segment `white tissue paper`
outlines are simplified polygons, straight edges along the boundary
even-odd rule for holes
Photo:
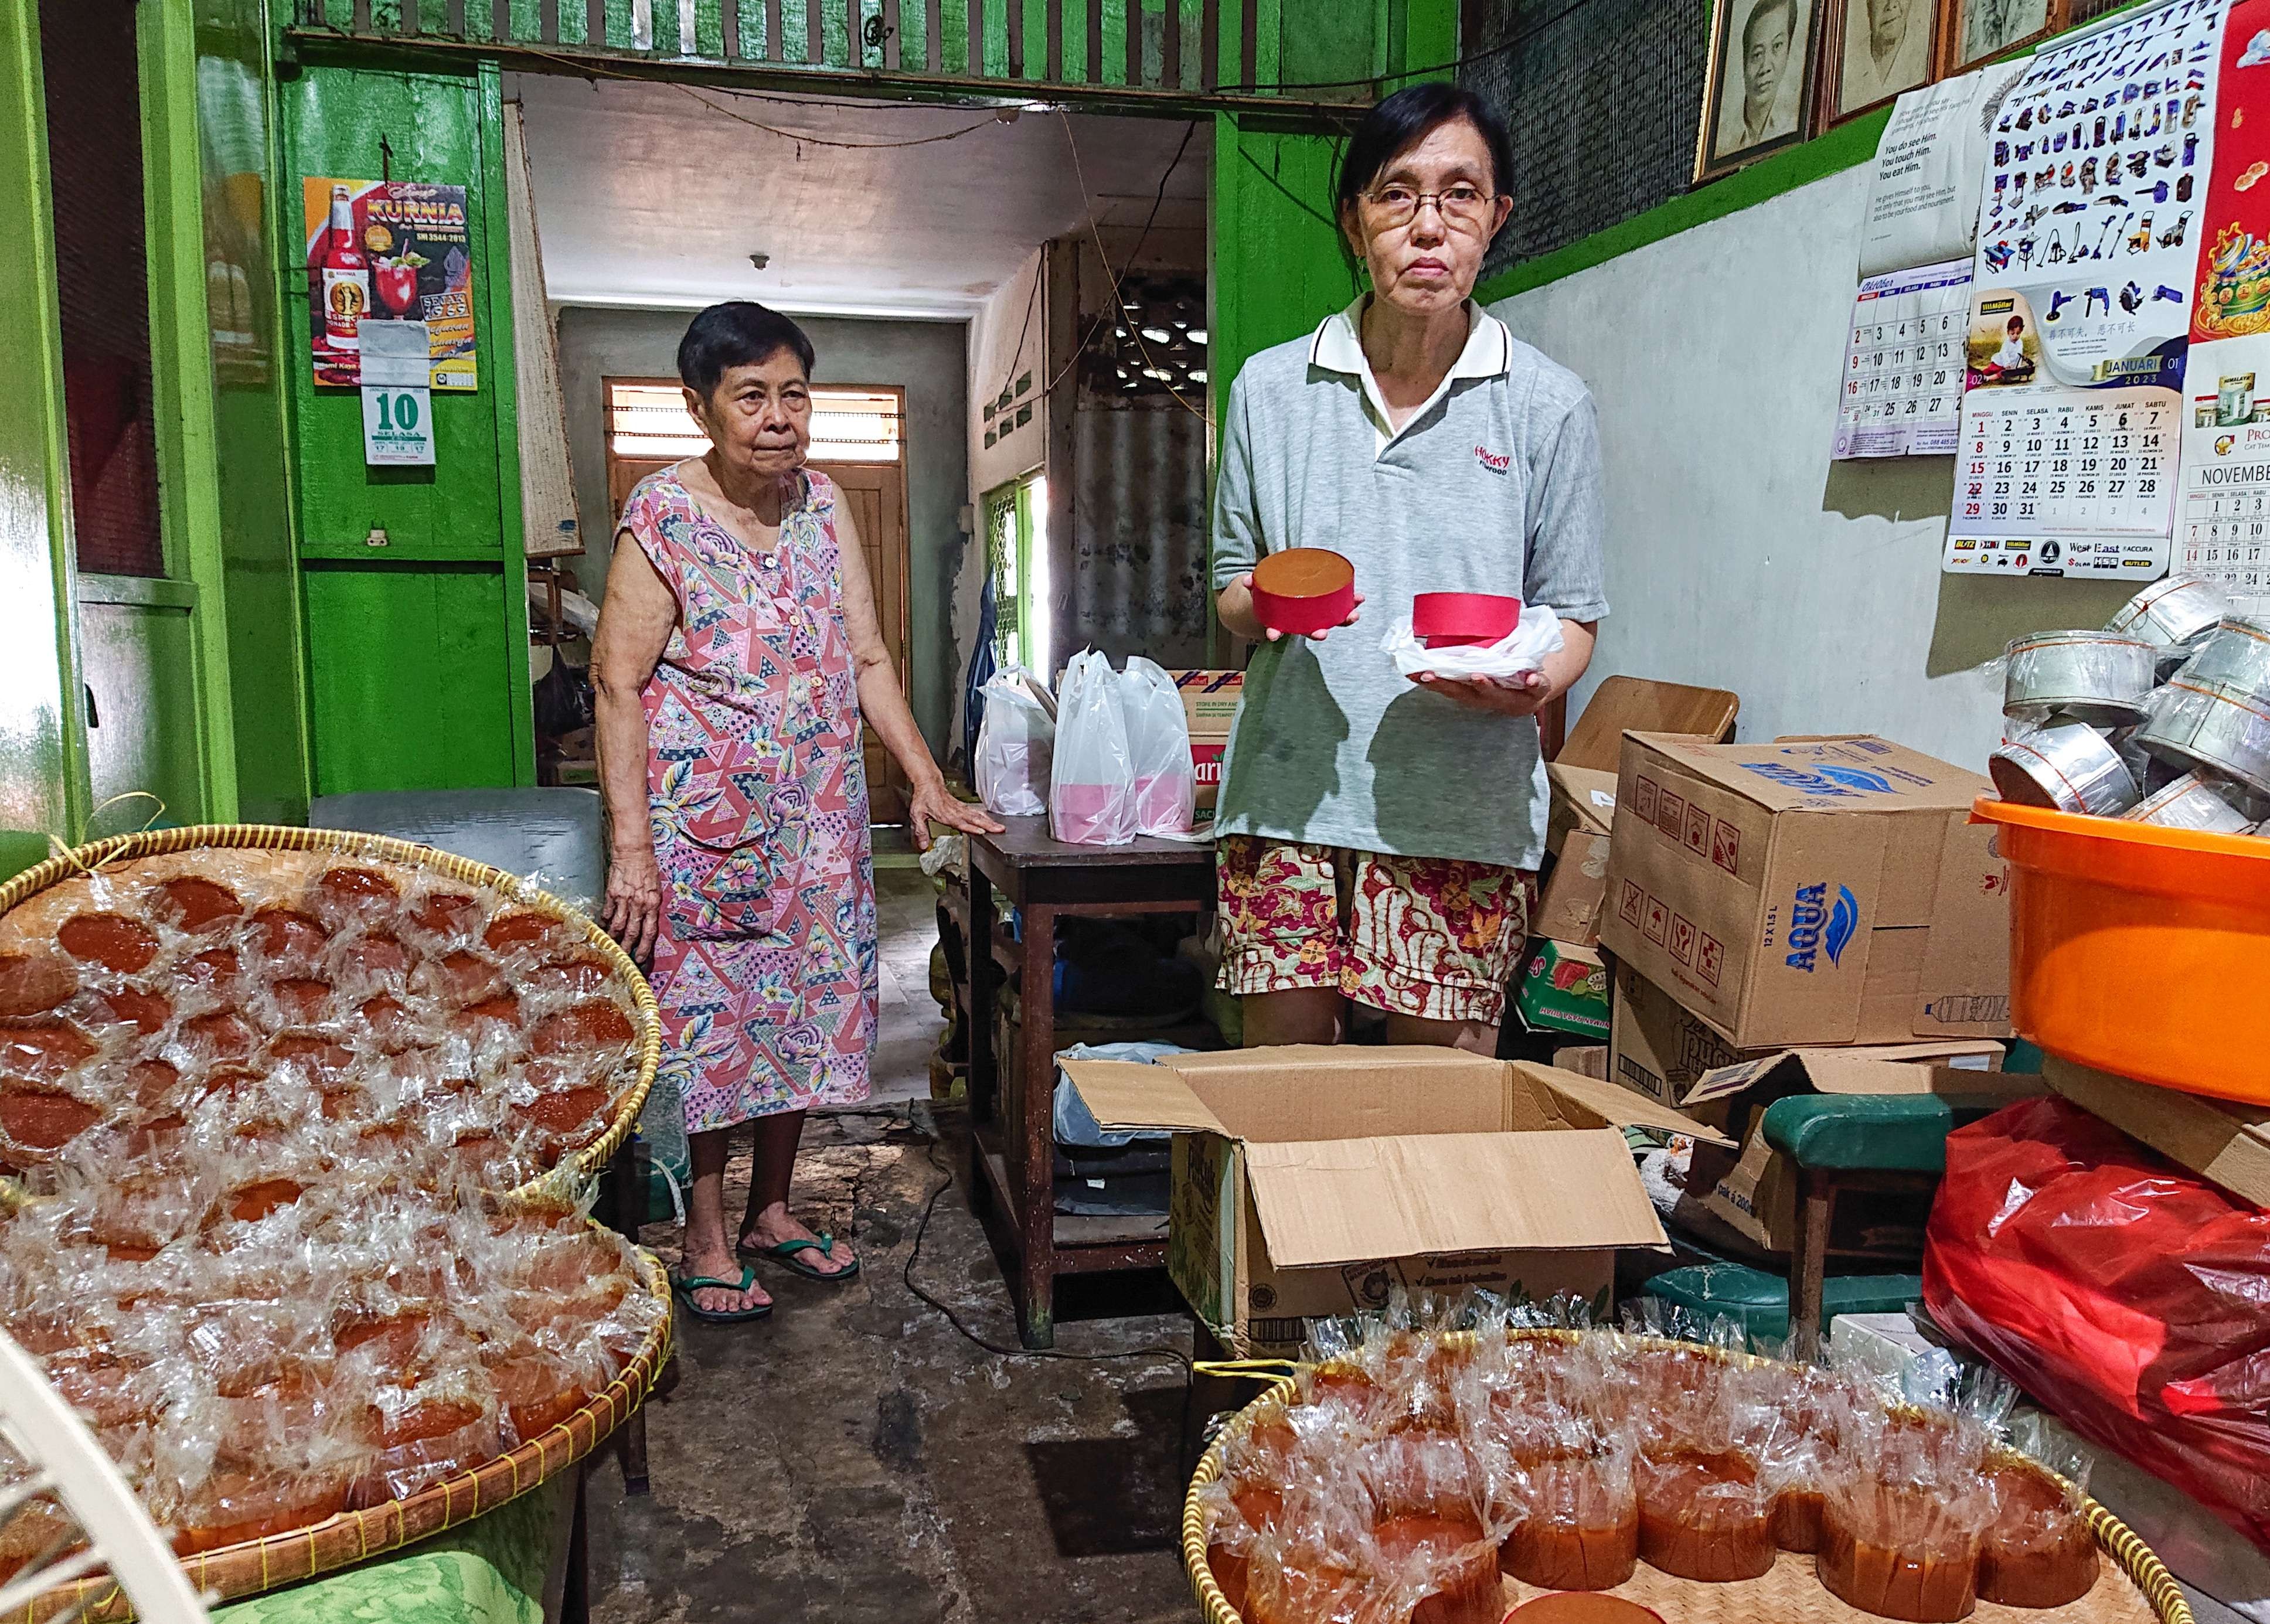
[[[1413,632],[1408,615],[1393,626],[1380,645],[1405,678],[1415,677],[1423,672],[1447,678],[1487,678],[1510,679],[1540,670],[1544,657],[1563,648],[1559,617],[1549,608],[1533,604],[1524,606],[1514,631],[1495,644],[1428,649]]]

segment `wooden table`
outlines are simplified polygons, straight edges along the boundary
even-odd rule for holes
[[[1053,1212],[1054,976],[1057,922],[1064,916],[1111,916],[1196,911],[1213,903],[1215,864],[1212,844],[1142,839],[1120,848],[1066,844],[1050,835],[1046,817],[1006,818],[1004,834],[971,835],[967,940],[969,946],[968,1093],[972,1128],[970,1190],[980,1200],[989,1192],[998,1201],[1017,1270],[1013,1281],[1024,1346],[1037,1349],[1053,1346],[1053,1282],[1057,1274],[1163,1267],[1167,1251],[1155,1219],[1058,1218]],[[1020,1051],[1008,1089],[1003,1090],[993,1049],[993,1018],[998,970],[1017,975],[1020,992]],[[996,889],[1021,917],[1021,941],[1011,939],[994,906]]]

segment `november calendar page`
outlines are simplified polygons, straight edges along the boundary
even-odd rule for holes
[[[2212,159],[2219,48],[2227,0],[2169,0],[2168,4],[2043,52],[1997,115],[1984,189],[1964,352],[1966,378],[1945,567],[1950,571],[2151,579],[2167,571],[2171,547],[2199,227]]]

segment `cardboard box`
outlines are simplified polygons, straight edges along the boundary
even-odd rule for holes
[[[1176,669],[1168,671],[1182,697],[1191,738],[1197,786],[1197,806],[1213,808],[1218,797],[1224,753],[1243,693],[1243,671]]]
[[[1735,1049],[1896,1042],[1916,1038],[2008,1036],[2008,880],[1987,827],[1968,823],[1970,805],[1991,788],[1984,777],[1871,736],[1754,745],[1699,745],[1665,735],[1626,735],[1599,940],[1611,953],[1674,994]]]
[[[1473,1286],[1537,1300],[1573,1292],[1607,1311],[1616,1249],[1666,1244],[1620,1128],[1633,1123],[1715,1138],[1710,1130],[1598,1080],[1532,1064],[1491,1060],[1444,1048],[1284,1047],[1168,1057],[1158,1064],[1068,1060],[1062,1069],[1104,1127],[1175,1131],[1168,1272],[1192,1309],[1240,1358],[1294,1353],[1313,1319],[1382,1307],[1393,1287],[1450,1293]]]
[[[1606,1081],[1608,1077],[1608,1048],[1605,1045],[1567,1046],[1554,1050],[1552,1063],[1555,1068],[1569,1071],[1596,1080]]]
[[[1516,1009],[1526,1029],[1556,1031],[1590,1038],[1606,1038],[1612,1023],[1607,970],[1598,951],[1550,939],[1533,941],[1514,990]]]
[[[2270,1206],[2270,1109],[2163,1088],[2048,1057],[2044,1060],[2043,1080],[2059,1094],[2244,1200],[2259,1206]]]
[[[1547,764],[1549,797],[1547,849],[1557,854],[1569,833],[1580,830],[1606,836],[1613,831],[1618,778],[1616,774],[1556,763]]]
[[[1541,894],[1536,916],[1531,923],[1531,933],[1576,947],[1590,948],[1598,945],[1600,917],[1607,891],[1607,873],[1611,845],[1608,835],[1584,829],[1572,829],[1563,838]]]
[[[1999,1045],[1988,1045],[1992,1053],[1966,1056],[1969,1065],[1945,1064],[1952,1057],[1888,1059],[1849,1049],[1792,1049],[1713,1070],[1687,1091],[1681,1101],[1690,1114],[1725,1110],[1726,1125],[1740,1142],[1738,1153],[1722,1145],[1696,1144],[1679,1211],[1707,1232],[1715,1223],[1766,1254],[1785,1254],[1794,1250],[1800,1176],[1793,1162],[1768,1142],[1762,1128],[1767,1106],[1791,1094],[1939,1094],[1958,1111],[1984,1112],[2044,1092],[2039,1078],[2001,1073]],[[1836,1203],[1828,1244],[1830,1253],[1851,1257],[1910,1258],[1919,1253],[1932,1199],[1929,1190],[1909,1193],[1869,1191]]]
[[[1737,1050],[1710,1025],[1625,963],[1614,966],[1608,1063],[1608,1079],[1653,1101],[1723,1120],[1724,1108],[1694,1093],[1706,1076],[1732,1067],[1765,1061],[1786,1051],[1777,1049]],[[1827,1052],[1860,1062],[1999,1062],[2003,1045],[1985,1039],[1946,1039],[1876,1046],[1838,1048]]]

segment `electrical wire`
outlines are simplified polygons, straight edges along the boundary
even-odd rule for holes
[[[1120,320],[1124,315],[1119,278],[1111,270],[1091,207],[1088,211],[1089,226],[1106,273],[1112,282],[1112,308],[1092,323],[1065,364],[1049,383],[1043,395],[1052,394],[1083,356],[1104,322]],[[1180,164],[1197,128],[1197,120],[1187,123],[1183,138],[1161,177],[1151,209],[1129,258],[1131,268],[1141,252],[1158,214],[1168,181]],[[1068,115],[1059,108],[1059,116],[1064,119],[1067,141],[1072,146],[1076,176],[1079,180],[1084,205],[1087,196]],[[1191,406],[1169,384],[1169,391],[1179,404],[1211,425],[1211,419]],[[1135,337],[1139,349],[1143,348],[1141,338],[1131,323],[1130,330]],[[1143,350],[1146,360],[1151,360],[1146,348]]]
[[[933,1168],[944,1175],[942,1181],[931,1192],[924,1205],[901,1275],[908,1292],[944,1316],[954,1331],[977,1347],[1001,1357],[1081,1362],[1107,1362],[1131,1359],[1159,1357],[1172,1360],[1191,1374],[1194,1361],[1178,1349],[1157,1346],[1114,1352],[1084,1353],[1056,1349],[1034,1350],[994,1342],[968,1326],[949,1305],[915,1281],[914,1273],[937,1204],[957,1182],[953,1169],[938,1159],[939,1140],[934,1133],[929,1138],[926,1154]],[[912,1113],[909,1111],[909,1128],[912,1131]]]

